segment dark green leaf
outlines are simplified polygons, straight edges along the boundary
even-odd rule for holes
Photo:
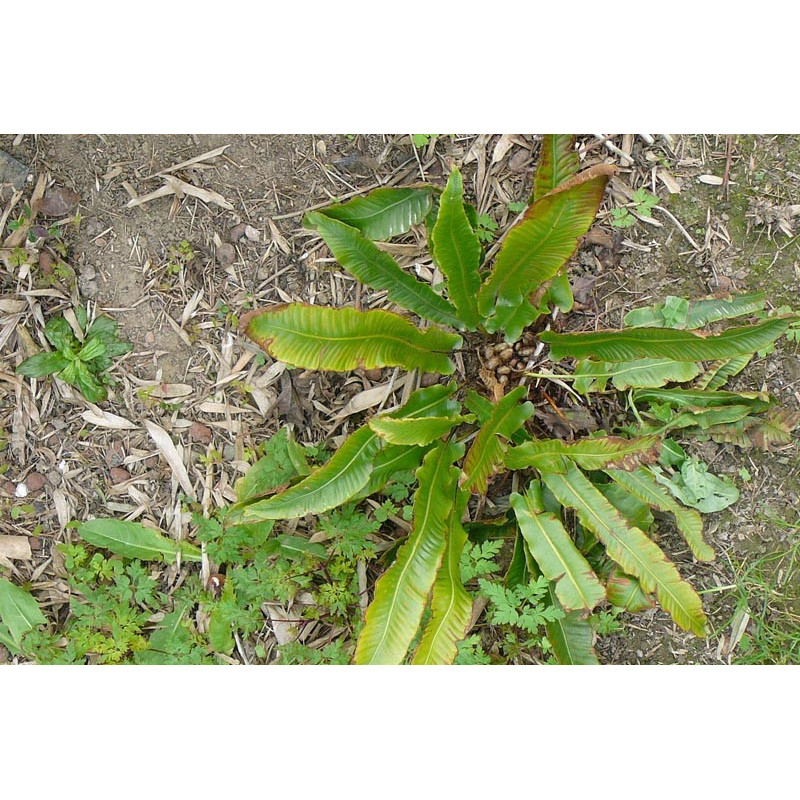
[[[377,290],[385,290],[390,300],[403,308],[416,314],[425,319],[459,328],[465,326],[455,308],[445,299],[436,293],[429,284],[420,281],[402,269],[392,256],[381,250],[372,242],[355,229],[339,221],[317,213],[307,215],[331,250],[336,260],[362,283]]]
[[[78,533],[83,539],[96,547],[106,549],[115,554],[128,558],[136,558],[144,560],[170,560],[176,557],[179,553],[184,560],[197,562],[201,561],[200,549],[187,542],[168,538],[158,531],[138,523],[108,518],[86,521],[77,526]]]
[[[385,240],[408,232],[412,226],[422,222],[431,209],[433,192],[432,187],[387,188],[377,189],[363,197],[358,197],[347,202],[322,209],[317,213],[339,221],[359,230],[367,238],[373,240]],[[304,220],[305,227],[317,230],[316,219],[313,214],[308,214]]]
[[[445,190],[441,197],[438,218],[432,234],[436,262],[447,281],[448,295],[458,312],[460,318],[471,331],[476,328],[480,319],[477,306],[477,296],[481,283],[479,272],[481,253],[480,241],[471,226],[464,210],[462,177],[458,169],[453,168]]]
[[[768,346],[786,331],[794,318],[784,317],[771,319],[755,325],[732,328],[718,335],[701,336],[687,331],[664,328],[637,328],[619,331],[603,331],[581,334],[559,334],[549,331],[541,334],[541,340],[550,345],[552,358],[556,360],[563,358],[590,358],[606,361],[626,362],[642,358],[667,358],[677,361],[708,361],[732,357],[755,352]]]
[[[63,370],[69,362],[60,352],[44,352],[35,355],[22,362],[16,369],[16,373],[33,378],[40,378]]]

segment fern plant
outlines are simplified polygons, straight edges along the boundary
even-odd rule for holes
[[[526,212],[507,232],[491,265],[486,264],[475,208],[464,200],[462,175],[453,167],[444,190],[429,185],[379,189],[363,197],[307,214],[303,223],[320,234],[341,266],[405,312],[318,307],[294,302],[252,312],[242,321],[244,332],[274,358],[304,369],[341,371],[393,367],[451,376],[456,367],[449,355],[480,333],[489,342],[503,337],[506,347],[537,340],[549,346],[552,361],[570,363],[574,368],[526,376],[523,368],[496,376],[487,362],[480,371],[484,392],[447,382],[414,391],[402,407],[377,415],[349,435],[328,462],[280,492],[252,495],[232,508],[227,520],[241,524],[293,519],[322,512],[381,493],[398,472],[417,470],[411,530],[376,585],[355,652],[356,664],[450,664],[471,626],[473,602],[463,585],[459,566],[466,543],[479,530],[511,531],[515,547],[504,583],[509,592],[545,584],[549,611],[540,616],[558,663],[597,663],[588,615],[606,605],[633,611],[652,607],[655,598],[681,628],[704,636],[707,622],[699,595],[655,541],[653,509],[671,514],[697,560],[713,559],[713,549],[703,540],[701,516],[675,493],[669,457],[680,450],[667,438],[672,431],[690,430],[730,436],[774,412],[772,398],[721,391],[719,386],[787,331],[795,318],[785,314],[715,332],[699,328],[764,309],[763,295],[703,300],[676,315],[674,307],[640,310],[624,329],[565,334],[543,329],[553,305],[569,312],[573,302],[566,266],[595,218],[613,167],[601,163],[581,171],[573,136],[547,135]],[[537,437],[530,385],[511,386],[514,378],[574,385],[575,394],[626,392],[638,424],[571,440]],[[425,225],[431,258],[445,280],[440,289],[409,275],[378,243]],[[502,515],[490,519],[472,518],[486,505],[469,501],[491,492]],[[695,381],[691,390],[674,388]]]

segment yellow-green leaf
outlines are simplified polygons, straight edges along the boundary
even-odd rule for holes
[[[450,516],[446,547],[442,563],[433,586],[431,604],[432,616],[426,627],[412,663],[427,665],[451,664],[457,653],[458,642],[464,637],[471,618],[472,598],[465,590],[461,580],[460,559],[468,535],[460,522],[469,498],[469,493],[459,491]]]
[[[359,230],[366,238],[373,240],[385,240],[408,232],[412,226],[423,221],[431,209],[433,192],[432,187],[427,186],[393,188],[379,188],[362,197],[358,197],[344,203],[332,205],[322,209],[317,213],[337,220]],[[315,217],[310,213],[304,220],[304,225],[316,230]]]
[[[653,461],[657,459],[660,446],[660,436],[647,436],[630,439],[612,436],[581,439],[571,443],[556,439],[529,441],[511,449],[506,453],[505,460],[506,467],[513,470],[531,467],[540,468],[547,462],[552,461],[553,456],[565,456],[587,470],[596,470],[611,466],[629,468],[643,461]]]
[[[675,567],[656,544],[637,528],[629,526],[623,518],[581,472],[576,466],[569,464],[565,474],[543,473],[543,480],[561,504],[574,509],[582,524],[597,535],[606,548],[608,555],[626,572],[637,578],[646,592],[655,591],[662,606],[683,630],[690,630],[699,636],[705,636],[706,619],[700,598],[690,584],[683,580]]]
[[[713,548],[706,543],[703,537],[703,525],[701,516],[698,512],[679,503],[665,489],[658,485],[651,472],[645,469],[638,469],[630,472],[608,468],[607,474],[619,485],[636,497],[651,506],[673,514],[678,528],[685,539],[695,558],[701,561],[712,561],[716,557]]]
[[[734,357],[755,352],[769,346],[787,330],[794,317],[777,317],[757,324],[731,328],[719,334],[703,336],[689,331],[667,328],[635,328],[617,331],[602,331],[574,334],[560,334],[550,331],[541,334],[541,340],[550,345],[552,359],[558,360],[564,358],[590,358],[606,361],[624,362],[642,358],[666,358],[678,361],[710,361]]]
[[[449,374],[454,371],[454,366],[444,353],[461,345],[461,337],[434,327],[421,330],[406,319],[390,312],[376,310],[363,312],[350,308],[336,309],[299,304],[277,305],[267,310],[252,312],[243,319],[245,333],[273,357],[297,367],[337,371],[347,371],[359,368],[369,369],[390,366]]]
[[[119,556],[147,560],[160,560],[171,559],[180,554],[184,560],[198,562],[202,560],[199,548],[187,542],[169,538],[158,531],[136,522],[120,520],[112,518],[100,518],[81,523],[77,527],[77,532],[84,540],[97,547],[106,549]]]
[[[7,628],[14,642],[18,645],[23,635],[40,624],[46,624],[47,620],[42,613],[37,602],[29,592],[16,586],[6,579],[0,577],[0,620]]]
[[[464,209],[462,176],[457,168],[453,168],[444,192],[441,196],[438,217],[432,232],[433,250],[435,260],[446,279],[449,299],[455,306],[461,319],[469,329],[475,330],[480,319],[477,304],[477,296],[481,282],[479,271],[481,252],[480,242],[469,221]]]
[[[496,259],[493,270],[480,292],[478,299],[479,312],[487,319],[486,326],[490,332],[505,328],[507,322],[513,318],[518,307],[528,300],[529,296],[558,273],[575,251],[580,236],[584,235],[592,223],[603,197],[606,183],[613,169],[605,165],[598,165],[575,176],[556,190],[536,201],[529,209],[521,221],[510,230]]]
[[[529,402],[520,404],[520,400],[525,397],[527,391],[526,387],[517,387],[493,406],[491,416],[481,427],[467,455],[464,465],[464,476],[462,483],[468,490],[482,494],[487,491],[489,478],[502,462],[508,446],[508,439],[534,414],[534,406]]]
[[[533,482],[524,496],[513,492],[510,501],[525,542],[546,579],[554,583],[556,595],[565,610],[591,610],[605,598],[605,590],[589,564],[577,548],[559,519],[551,513],[546,513],[540,496],[541,490],[537,482]]]
[[[389,443],[399,445],[426,445],[442,437],[455,427],[468,419],[462,416],[448,417],[431,417],[400,419],[393,418],[389,415],[381,415],[368,421],[370,428]]]
[[[568,134],[547,134],[543,136],[541,152],[535,176],[531,201],[538,200],[563,183],[579,171],[580,161],[575,146],[575,136]]]
[[[397,664],[401,663],[416,633],[430,592],[437,575],[445,550],[459,471],[453,464],[463,453],[463,444],[440,442],[427,455],[417,473],[419,487],[415,495],[413,507],[412,530],[406,542],[398,551],[396,560],[377,582],[374,599],[366,613],[365,626],[359,638],[355,658],[356,664]]]
[[[263,520],[288,519],[324,512],[338,506],[352,498],[368,483],[372,470],[373,460],[379,448],[379,437],[365,426],[350,435],[327,463],[320,467],[294,486],[274,496],[245,505],[235,507],[228,519],[235,524],[255,522]]]

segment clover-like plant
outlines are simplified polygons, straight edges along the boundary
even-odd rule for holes
[[[228,520],[239,524],[304,517],[380,493],[398,473],[417,470],[411,529],[376,586],[354,654],[356,664],[402,664],[416,640],[412,664],[451,663],[470,625],[473,603],[461,580],[460,561],[467,539],[512,533],[515,544],[505,583],[510,587],[545,577],[554,609],[545,629],[559,663],[597,663],[588,615],[605,602],[630,611],[652,607],[654,596],[680,627],[704,636],[707,623],[700,597],[654,540],[654,510],[671,514],[696,560],[712,560],[714,551],[703,539],[701,518],[675,469],[688,459],[667,434],[684,429],[730,437],[764,424],[774,402],[764,395],[724,392],[718,387],[789,329],[795,317],[779,316],[717,332],[695,331],[711,323],[763,310],[763,295],[710,299],[684,308],[656,307],[638,312],[625,329],[577,333],[542,332],[553,304],[568,312],[573,302],[566,266],[597,215],[613,167],[601,163],[581,171],[573,136],[547,135],[544,140],[528,209],[506,233],[491,265],[485,264],[475,209],[465,201],[461,173],[454,167],[443,191],[430,185],[379,189],[363,197],[307,214],[303,223],[320,234],[341,266],[409,314],[290,303],[252,312],[243,321],[244,332],[275,358],[303,369],[342,371],[391,367],[448,375],[456,371],[448,353],[463,347],[462,332],[481,332],[489,345],[503,335],[498,356],[532,353],[537,340],[549,346],[553,362],[573,358],[574,369],[528,375],[518,358],[497,378],[487,360],[480,372],[487,391],[461,390],[455,380],[416,390],[400,408],[376,415],[349,436],[326,463],[279,493],[254,493],[231,510]],[[626,391],[637,422],[577,438],[541,438],[534,424],[535,400],[549,399],[530,382],[573,383],[575,396]],[[444,279],[441,288],[419,280],[407,272],[378,244],[424,223],[432,259]],[[492,494],[494,517],[479,516],[487,505],[469,500]],[[784,434],[792,421],[776,420]],[[691,389],[674,388],[695,380]]]

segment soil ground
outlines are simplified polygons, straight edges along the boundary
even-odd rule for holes
[[[246,452],[287,422],[295,425],[300,441],[336,440],[356,427],[360,415],[338,415],[350,398],[374,384],[366,375],[312,376],[286,373],[237,332],[238,317],[256,306],[297,300],[341,306],[359,293],[352,280],[334,268],[319,238],[300,227],[304,211],[384,185],[405,185],[424,179],[443,184],[451,163],[462,165],[467,195],[498,222],[500,232],[515,215],[508,204],[527,200],[539,147],[536,135],[439,135],[417,150],[408,135],[0,136],[0,149],[31,169],[21,196],[3,195],[0,211],[15,219],[41,179],[46,192],[61,186],[77,194],[79,225],[71,208],[62,230],[67,268],[55,269],[33,252],[28,269],[2,270],[2,300],[11,301],[0,328],[0,426],[4,436],[1,534],[29,536],[33,557],[5,563],[56,608],[64,602],[63,566],[53,545],[69,536],[65,523],[92,515],[147,519],[165,530],[185,534],[189,522],[176,500],[180,487],[144,428],[145,419],[156,422],[177,442],[195,492],[206,508],[233,500],[232,484],[247,468]],[[800,257],[795,229],[800,205],[800,136],[692,135],[642,137],[614,135],[611,150],[591,136],[580,137],[584,159],[619,165],[595,227],[611,245],[582,247],[572,268],[577,298],[601,326],[617,326],[626,310],[671,296],[695,297],[735,289],[765,289],[773,305],[796,305]],[[718,554],[713,564],[698,564],[666,527],[661,540],[684,574],[702,593],[713,631],[705,641],[682,633],[661,610],[622,618],[622,631],[598,638],[597,651],[604,664],[730,664],[760,619],[788,630],[798,629],[798,574],[784,556],[797,546],[797,524],[798,461],[796,440],[769,453],[738,451],[727,445],[704,444],[701,454],[717,474],[730,476],[742,492],[738,505],[706,518],[707,533]],[[86,420],[87,401],[60,382],[38,381],[33,393],[12,374],[27,352],[22,327],[41,345],[43,322],[78,300],[115,316],[134,348],[114,372],[119,381],[106,409],[131,423],[123,429]],[[739,388],[769,388],[791,411],[800,408],[800,360],[796,346],[784,340],[773,354],[750,365],[737,382]],[[639,187],[659,196],[659,208],[626,229],[612,226],[611,209],[626,204]],[[36,472],[45,484],[29,494],[35,513],[12,517],[16,487]],[[412,242],[395,250],[400,262],[424,272],[430,267]],[[222,453],[222,462],[212,473],[201,460],[213,448]],[[754,563],[764,564],[759,584],[746,584],[743,577]],[[164,186],[179,191],[129,206]],[[224,152],[183,165],[220,148]]]

